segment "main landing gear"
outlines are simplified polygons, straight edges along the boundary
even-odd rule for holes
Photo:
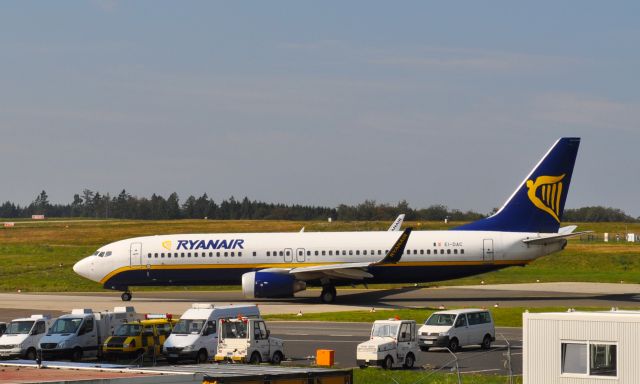
[[[132,293],[128,290],[124,292],[123,292],[121,296],[122,301],[131,301],[132,297]]]
[[[330,285],[324,285],[322,289],[321,296],[320,294],[320,299],[323,303],[327,304],[332,303],[335,301],[337,294],[336,288],[334,286]]]

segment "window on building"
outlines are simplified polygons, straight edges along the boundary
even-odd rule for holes
[[[587,374],[587,343],[567,343],[563,342],[561,345],[561,365],[562,373],[577,374]]]
[[[590,360],[589,374],[592,376],[617,376],[617,346],[613,344],[602,344],[590,343]]]

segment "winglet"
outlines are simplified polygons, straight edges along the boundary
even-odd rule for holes
[[[384,258],[375,264],[394,264],[399,262],[404,251],[406,245],[408,241],[412,229],[413,228],[409,227],[404,230],[402,234],[394,244]]]
[[[389,231],[400,231],[401,229],[402,224],[405,217],[405,214],[400,214],[391,225],[388,230]]]

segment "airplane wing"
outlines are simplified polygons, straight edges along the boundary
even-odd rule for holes
[[[326,265],[294,268],[289,270],[289,274],[293,274],[302,279],[305,275],[310,276],[324,275],[328,277],[348,279],[362,279],[374,276],[365,270],[372,266],[390,264],[394,264],[400,261],[402,255],[409,238],[412,228],[407,228],[401,235],[391,248],[384,258],[378,261],[372,262],[342,263],[338,263]]]
[[[389,228],[388,231],[399,231],[401,230],[401,226],[404,220],[405,216],[405,214],[400,214],[395,220]]]
[[[572,225],[560,228],[557,234],[550,235],[531,238],[523,239],[523,243],[530,245],[544,245],[549,244],[567,239],[572,237],[579,236],[583,234],[591,233],[594,231],[587,231],[573,232],[578,226]]]

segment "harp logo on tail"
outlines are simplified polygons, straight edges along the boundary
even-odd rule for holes
[[[563,190],[563,185],[562,181],[566,174],[563,174],[559,176],[540,176],[534,180],[527,180],[526,185],[528,189],[527,195],[530,200],[536,207],[552,216],[556,221],[560,222],[559,216],[561,199]]]

